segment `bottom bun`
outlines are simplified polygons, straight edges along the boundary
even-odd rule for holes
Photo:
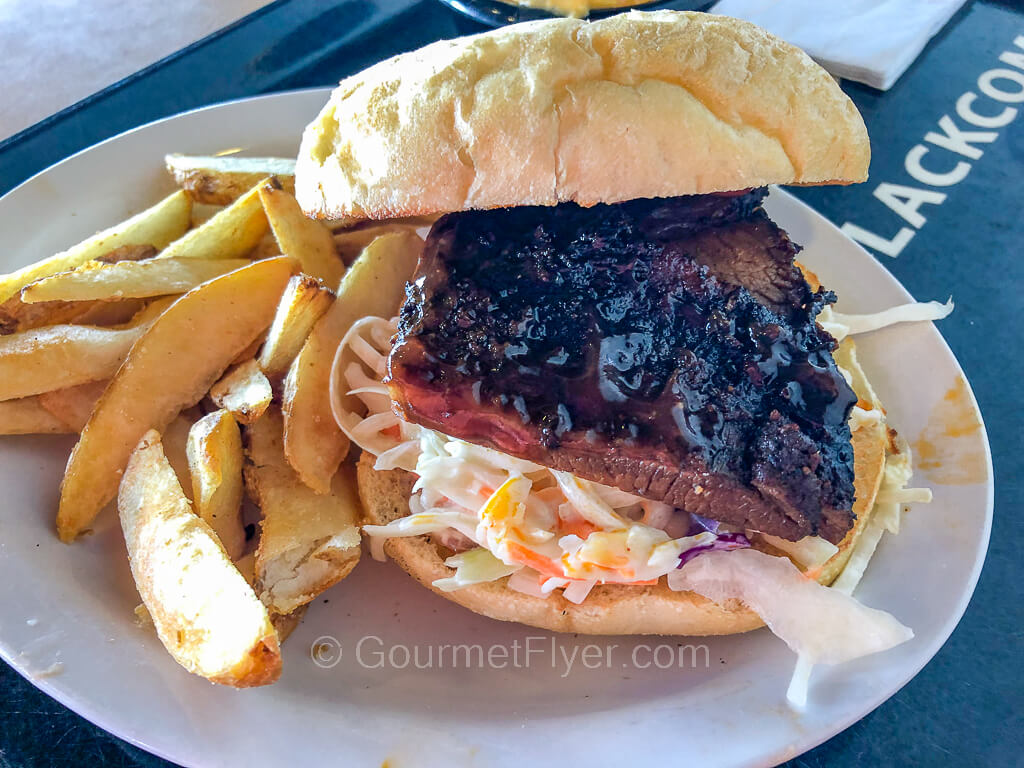
[[[508,577],[447,592],[436,589],[431,583],[455,572],[443,563],[452,552],[434,542],[430,536],[387,539],[383,549],[397,564],[430,590],[475,612],[493,619],[516,622],[553,631],[601,635],[622,635],[637,634],[701,636],[735,634],[762,627],[761,619],[736,599],[720,605],[694,593],[669,590],[664,577],[654,586],[636,586],[612,584],[595,586],[581,605],[567,601],[557,589],[547,598],[535,597],[507,588]],[[858,535],[866,524],[881,481],[886,441],[886,429],[880,421],[863,425],[853,433],[857,522],[840,545],[840,551],[817,574],[822,583],[830,583],[840,572]],[[378,471],[373,468],[374,456],[364,452],[358,463],[358,486],[368,523],[382,525],[408,515],[414,476],[402,470]],[[754,542],[756,547],[777,555],[769,546]]]

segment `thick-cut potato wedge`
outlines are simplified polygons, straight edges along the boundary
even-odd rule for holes
[[[168,307],[133,347],[129,355],[101,397],[70,458],[63,482],[57,522],[59,536],[68,543],[78,536],[115,495],[120,474],[139,439],[148,429],[163,429],[182,409],[197,403],[222,374],[233,358],[270,324],[281,294],[294,269],[294,262],[284,257],[254,263],[198,286]]]
[[[50,413],[65,424],[73,432],[80,432],[87,422],[97,402],[108,383],[105,379],[75,386],[42,393],[38,396],[40,404]]]
[[[262,511],[261,533],[255,561],[255,585],[261,600],[274,612],[288,614],[346,576],[358,561],[361,549],[358,525],[361,515],[354,475],[348,466],[334,476],[329,493],[320,495],[304,485],[286,461],[283,450],[283,422],[279,409],[274,406],[260,420],[244,429],[248,462],[245,469],[246,487]]]
[[[343,263],[350,265],[374,239],[386,234],[413,232],[418,228],[430,224],[407,223],[403,220],[392,220],[367,225],[354,229],[338,231],[333,234],[333,238],[336,250]]]
[[[255,551],[251,551],[234,560],[235,566],[250,586],[253,586],[255,581]]]
[[[271,384],[254,359],[249,359],[231,370],[210,389],[210,397],[217,406],[230,412],[240,424],[249,424],[262,416],[271,402],[273,395]]]
[[[219,205],[206,204],[198,202],[193,203],[191,218],[191,227],[196,229],[225,208],[225,206]]]
[[[42,279],[26,287],[21,294],[22,302],[29,303],[48,301],[83,301],[97,299],[143,298],[183,293],[206,281],[248,264],[248,259],[190,259],[170,258],[141,261],[122,261],[117,263],[88,266]]]
[[[149,259],[157,255],[158,249],[151,245],[126,245],[114,249],[107,253],[97,257],[94,261],[99,263],[112,264],[124,261],[141,261]]]
[[[243,257],[253,250],[268,231],[268,224],[257,190],[253,190],[241,197],[230,206],[221,211],[197,228],[192,230],[166,247],[156,258],[230,259]]]
[[[145,326],[121,329],[110,329],[72,325],[58,325],[0,337],[0,400],[13,399],[112,377],[123,362],[132,346],[144,334]]]
[[[337,426],[331,412],[329,395],[330,373],[336,350],[344,335],[356,320],[372,315],[392,317],[398,310],[407,280],[412,276],[423,242],[412,232],[408,230],[381,236],[372,242],[352,265],[340,284],[337,299],[316,324],[289,370],[284,383],[283,402],[285,421],[285,451],[289,462],[304,483],[320,494],[331,491],[331,480],[348,450],[349,441]]]
[[[169,196],[152,207],[123,222],[101,232],[67,250],[23,268],[11,274],[0,276],[0,303],[4,302],[31,282],[53,274],[71,269],[126,245],[151,245],[159,249],[163,248],[186,232],[190,222],[191,201],[184,192],[179,191]]]
[[[72,321],[76,324],[85,325],[106,326],[137,325],[141,324],[143,318],[155,318],[155,314],[145,312],[149,307],[158,304],[154,302],[147,302],[141,299],[125,299],[116,301],[103,301],[85,302],[87,308]]]
[[[283,644],[298,627],[304,618],[308,604],[300,606],[288,614],[283,614],[272,612],[270,614],[271,621],[277,633],[279,643]]]
[[[220,157],[188,156],[179,154],[167,154],[164,163],[177,184],[181,187],[197,202],[207,204],[228,205],[247,192],[268,176],[276,176],[285,189],[294,194],[294,160],[289,158],[224,156]]]
[[[63,324],[75,322],[80,316],[96,306],[97,302],[47,302],[28,304],[22,302],[19,293],[0,305],[0,334],[5,335],[29,330],[50,325]]]
[[[188,435],[187,452],[194,506],[197,514],[210,525],[232,560],[240,558],[245,550],[245,535],[241,514],[243,491],[242,469],[243,455],[240,429],[229,411],[221,409],[206,415],[193,425]]]
[[[189,671],[223,685],[247,687],[270,684],[280,677],[281,661],[278,638],[267,611],[227,555],[210,526],[193,512],[161,447],[159,433],[148,430],[130,456],[117,499],[133,577],[162,643],[175,660]]]
[[[272,232],[267,232],[248,255],[249,259],[256,260],[282,255],[282,251],[277,241]]]
[[[305,216],[293,195],[279,188],[272,181],[259,185],[259,194],[269,223],[282,253],[297,260],[303,272],[321,279],[332,289],[337,287],[345,270],[345,265],[338,256],[331,232],[326,226]]]
[[[47,434],[74,433],[78,431],[71,427],[63,420],[58,418],[42,405],[39,396],[0,401],[0,435]]]
[[[265,340],[265,334],[261,334],[245,349],[232,361],[231,365],[234,366],[242,364],[255,357],[260,350]]]
[[[197,421],[201,414],[197,413],[198,409],[189,409],[182,412],[169,423],[163,431],[161,441],[165,455],[176,475],[185,495],[191,499],[192,487],[192,482],[187,451],[188,438],[192,425]]]
[[[149,301],[143,303],[141,307],[123,327],[136,327],[142,325],[148,326],[167,310],[180,297],[176,296],[170,296]]]
[[[79,319],[115,323],[129,321],[107,329],[78,324],[50,326],[0,337],[0,401],[5,393],[30,391],[43,393],[109,378],[118,368],[134,342],[175,299],[168,297],[145,304],[137,299],[111,303],[97,302],[98,306],[84,312]]]
[[[259,357],[259,365],[267,376],[276,377],[284,374],[302,347],[313,326],[326,311],[334,300],[334,293],[319,280],[305,274],[300,274],[291,279],[281,300]]]
[[[21,332],[47,326],[62,324],[105,326],[119,325],[128,322],[146,303],[140,299],[78,301],[72,302],[57,301],[29,304],[21,302],[20,295],[12,298],[0,306],[0,335]]]
[[[282,614],[271,611],[270,615],[271,621],[278,635],[279,643],[283,643],[301,623],[305,615],[308,604],[300,606],[288,614]],[[255,584],[255,552],[250,552],[235,561],[235,565],[246,580],[251,586]]]

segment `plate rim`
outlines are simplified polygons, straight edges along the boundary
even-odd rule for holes
[[[825,742],[877,709],[907,685],[936,655],[957,628],[974,596],[989,551],[994,514],[994,470],[991,446],[983,416],[971,383],[941,331],[932,325],[943,350],[964,382],[980,426],[980,437],[985,447],[985,517],[974,562],[961,597],[921,652],[921,662],[906,666],[899,676],[901,682],[883,695],[862,699],[866,705],[856,707],[863,712],[834,721],[826,728],[813,730],[811,735],[764,756],[751,764],[774,765],[779,761],[795,757]],[[30,684],[85,719],[94,726],[143,750],[167,760],[192,765],[195,754],[176,753],[150,742],[141,728],[106,720],[100,711],[99,699],[59,684],[59,678],[40,677],[25,663],[19,663],[17,651],[6,644],[0,635],[0,657]],[[239,98],[208,104],[154,120],[119,133],[73,153],[29,177],[0,197],[0,207],[31,183],[88,153],[141,131],[191,115],[251,103],[283,101],[319,94],[326,96],[334,87],[319,86]],[[832,221],[785,189],[772,186],[772,196],[782,196],[834,232],[858,250],[861,256],[875,261],[888,281],[911,301],[912,295],[881,261],[856,242],[846,237]]]

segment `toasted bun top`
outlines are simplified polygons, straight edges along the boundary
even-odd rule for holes
[[[518,205],[551,205],[570,200],[586,205],[632,199],[737,190],[769,184],[849,183],[866,179],[870,148],[862,118],[834,80],[803,52],[747,22],[708,14],[661,11],[652,13],[630,12],[594,22],[562,18],[519,24],[468,37],[439,42],[380,63],[343,81],[304,135],[296,167],[296,194],[306,213],[319,218],[382,218]]]

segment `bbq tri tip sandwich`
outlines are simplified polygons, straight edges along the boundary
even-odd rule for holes
[[[392,58],[343,81],[304,136],[296,167],[296,194],[308,216],[374,219],[435,215],[417,268],[393,317],[359,320],[337,350],[331,401],[338,424],[362,450],[358,475],[372,543],[433,591],[484,615],[562,631],[604,634],[728,634],[767,624],[801,656],[792,698],[800,701],[811,664],[838,662],[891,647],[913,636],[895,617],[862,605],[850,596],[883,528],[898,524],[900,501],[924,497],[908,490],[910,460],[859,364],[832,294],[794,260],[800,249],[761,207],[769,184],[859,183],[868,175],[869,145],[863,120],[833,79],[804,53],[745,22],[697,13],[630,13],[592,23],[569,19],[528,23],[434,45]],[[931,319],[934,308],[916,304],[903,319]]]

